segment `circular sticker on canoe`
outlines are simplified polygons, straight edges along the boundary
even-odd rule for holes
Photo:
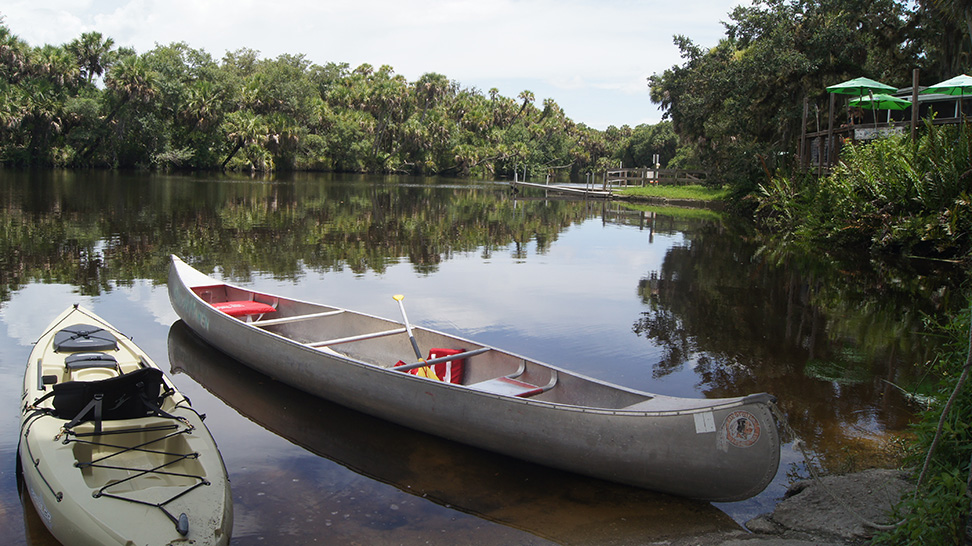
[[[726,437],[729,442],[736,447],[745,448],[752,446],[757,442],[760,434],[760,426],[758,421],[754,415],[747,411],[739,410],[731,413],[727,416],[723,426],[726,432]]]

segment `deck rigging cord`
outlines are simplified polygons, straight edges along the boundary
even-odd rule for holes
[[[188,533],[188,518],[184,513],[176,517],[165,507],[198,487],[212,485],[205,477],[189,473],[171,471],[167,468],[184,460],[199,458],[199,452],[181,453],[150,447],[182,434],[191,434],[196,428],[184,418],[170,415],[160,417],[175,420],[173,424],[89,432],[76,432],[73,428],[63,427],[55,438],[64,437],[62,441],[65,445],[72,443],[113,451],[87,462],[76,462],[75,467],[83,471],[86,467],[129,472],[128,477],[108,483],[91,494],[93,498],[110,498],[157,508],[173,523],[180,534],[184,536]],[[193,482],[169,497],[158,502],[150,502],[113,492],[108,489],[139,478],[154,474],[188,479]],[[39,468],[40,460],[34,457],[29,440],[31,425],[39,419],[47,416],[56,418],[51,411],[28,406],[25,410],[33,411],[23,435],[27,453],[41,478],[59,503],[63,498],[63,493],[54,490]],[[157,456],[168,460],[149,468],[107,464],[113,458],[135,452]],[[83,438],[101,437],[164,431],[168,433],[132,446],[119,445],[103,441],[88,440]],[[187,408],[180,403],[177,407]]]
[[[157,508],[175,525],[178,532],[185,537],[188,531],[188,518],[183,512],[178,518],[166,509],[167,505],[201,486],[207,486],[211,483],[201,476],[184,472],[173,472],[166,468],[188,459],[198,459],[199,452],[181,453],[148,448],[148,446],[166,441],[181,434],[190,434],[194,430],[193,426],[176,417],[169,417],[178,421],[183,427],[176,423],[154,427],[147,427],[117,430],[106,433],[78,433],[68,430],[63,441],[65,444],[74,443],[95,447],[118,450],[84,463],[78,462],[75,466],[80,469],[91,468],[126,471],[132,473],[123,479],[107,483],[92,494],[93,498],[110,498]],[[166,499],[156,502],[150,502],[139,499],[127,497],[121,494],[108,491],[109,489],[139,478],[153,474],[175,477],[186,478],[194,482]],[[108,434],[121,434],[150,432],[168,430],[172,432],[130,447],[101,442],[82,440],[85,436],[104,436]],[[160,456],[169,460],[150,468],[105,464],[109,459],[131,452],[137,452]]]

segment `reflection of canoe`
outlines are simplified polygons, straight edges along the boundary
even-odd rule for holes
[[[405,428],[317,398],[276,381],[243,365],[199,339],[182,320],[171,326],[168,339],[169,359],[173,374],[183,372],[235,410],[261,426],[311,452],[334,461],[364,475],[396,487],[402,492],[563,544],[645,543],[740,529],[737,523],[712,505],[594,479],[501,456]],[[384,506],[388,499],[376,498],[374,504]]]
[[[232,503],[227,476],[215,442],[185,397],[178,393],[156,365],[135,344],[98,316],[75,305],[59,315],[35,344],[25,373],[20,442],[20,458],[25,489],[45,526],[61,543],[76,545],[143,544],[228,544],[232,527]]]
[[[771,395],[761,394],[725,399],[688,399],[649,394],[602,382],[468,340],[417,327],[411,340],[406,324],[338,308],[254,292],[213,280],[173,256],[168,285],[170,300],[178,315],[205,340],[237,359],[285,383],[331,401],[412,428],[518,458],[608,480],[699,499],[724,501],[744,499],[761,492],[775,475],[779,463],[780,443]],[[415,344],[444,357],[406,364],[399,362],[412,356]],[[405,373],[433,366],[438,379]]]

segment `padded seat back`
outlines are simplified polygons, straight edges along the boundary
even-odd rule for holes
[[[88,420],[89,416],[80,414],[95,399],[96,395],[101,395],[101,420],[112,420],[136,418],[155,414],[162,394],[163,376],[161,370],[154,368],[142,368],[126,374],[98,381],[70,381],[53,385],[53,406],[55,416],[62,419],[70,419]]]

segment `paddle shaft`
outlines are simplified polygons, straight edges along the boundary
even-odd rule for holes
[[[419,348],[408,319],[403,302],[404,296],[402,295],[395,295],[393,297],[399,304],[405,327],[411,344],[416,357],[420,362],[424,361],[421,350]]]

